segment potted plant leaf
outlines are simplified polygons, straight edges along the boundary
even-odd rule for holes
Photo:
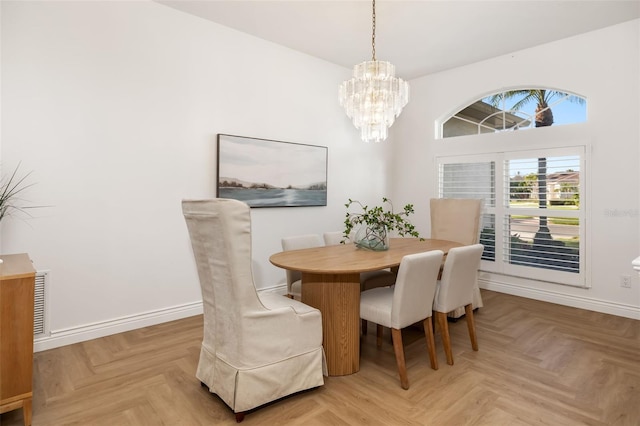
[[[16,212],[24,213],[26,209],[30,207],[20,205],[22,200],[19,196],[21,192],[33,185],[34,184],[26,184],[26,180],[31,173],[30,172],[20,178],[18,175],[18,171],[20,164],[18,164],[12,173],[0,181],[0,223],[5,216],[9,216]],[[1,258],[0,263],[2,263]]]
[[[395,230],[399,236],[403,237],[407,235],[419,238],[419,234],[414,225],[406,218],[415,212],[412,204],[405,205],[402,211],[398,213],[395,212],[391,201],[384,196],[381,205],[372,207],[367,206],[356,200],[349,199],[345,206],[347,210],[344,223],[345,227],[343,238],[348,241],[350,238],[357,247],[377,251],[387,250],[389,247],[389,232]],[[359,212],[350,212],[349,210],[354,205],[359,206]],[[351,235],[355,228],[354,236]]]
[[[25,209],[37,207],[38,206],[25,206],[21,205],[22,200],[19,196],[22,192],[33,185],[33,183],[29,184],[26,183],[26,179],[30,176],[31,172],[21,177],[18,176],[18,170],[21,164],[18,164],[12,173],[0,181],[0,223],[5,216],[9,216],[15,212],[25,213]]]

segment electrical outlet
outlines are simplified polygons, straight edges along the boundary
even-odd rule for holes
[[[631,277],[628,275],[621,275],[620,278],[620,286],[626,288],[631,288]]]

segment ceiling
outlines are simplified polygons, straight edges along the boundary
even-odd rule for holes
[[[638,18],[640,17],[640,0],[561,0],[511,0],[493,1],[471,0],[424,0],[420,1],[378,0],[376,4],[376,59],[390,61],[395,65],[397,76],[410,79],[464,65]],[[342,0],[309,1],[299,0],[279,1],[157,0],[157,2],[182,11],[328,61],[349,68],[360,62],[371,59],[372,3],[366,0],[347,1]]]

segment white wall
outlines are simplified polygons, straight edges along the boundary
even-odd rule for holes
[[[128,2],[2,2],[2,168],[4,174],[21,161],[23,172],[34,171],[26,198],[34,204],[52,206],[33,211],[34,218],[3,220],[1,253],[29,252],[38,270],[50,270],[51,282],[48,309],[52,336],[36,347],[42,349],[199,312],[201,299],[194,262],[180,204],[182,199],[215,197],[216,134],[222,133],[328,146],[328,207],[252,209],[255,284],[262,289],[284,284],[284,272],[268,263],[268,256],[280,250],[281,236],[342,229],[345,201],[350,197],[368,201],[385,194],[385,145],[365,145],[337,102],[337,86],[351,71],[151,2]]]
[[[527,86],[549,87],[569,91],[586,97],[588,101],[588,123],[532,130],[528,134],[496,134],[497,147],[511,137],[515,147],[525,149],[548,146],[551,140],[569,145],[584,144],[590,147],[588,192],[581,199],[586,200],[588,235],[586,241],[589,280],[593,288],[581,289],[553,284],[530,282],[513,277],[485,274],[483,284],[486,288],[640,319],[640,283],[630,264],[639,252],[639,170],[638,166],[640,133],[638,123],[640,114],[639,19],[622,24],[411,81],[412,100],[406,109],[403,123],[394,135],[396,142],[402,141],[402,149],[395,153],[393,168],[394,197],[413,201],[422,212],[427,208],[429,198],[437,196],[437,179],[434,160],[437,155],[454,155],[462,150],[479,151],[496,149],[490,145],[479,145],[480,137],[466,137],[442,140],[435,140],[435,122],[483,96],[504,89]],[[425,215],[416,220],[416,226],[428,235],[429,217]],[[631,275],[632,289],[620,288],[620,275]]]
[[[1,30],[1,161],[4,174],[21,161],[23,171],[33,171],[27,200],[51,207],[34,210],[32,219],[5,219],[2,224],[1,253],[29,252],[38,270],[51,270],[49,309],[51,336],[35,346],[41,349],[197,313],[201,296],[179,200],[215,196],[216,134],[223,133],[329,146],[328,207],[252,209],[254,270],[257,287],[267,289],[284,283],[284,272],[268,263],[269,255],[280,250],[281,236],[341,229],[346,199],[352,197],[371,204],[387,194],[398,206],[412,201],[416,206],[415,224],[428,236],[428,199],[435,194],[434,156],[443,150],[442,143],[434,140],[433,120],[489,91],[522,84],[541,84],[574,91],[589,97],[589,127],[569,136],[592,144],[590,234],[592,290],[540,285],[541,295],[526,287],[498,287],[500,291],[523,292],[543,299],[555,294],[561,302],[623,313],[638,311],[638,277],[630,270],[630,260],[638,256],[638,139],[638,21],[412,81],[412,100],[391,130],[388,144],[364,144],[337,103],[337,86],[351,74],[347,70],[151,2],[0,2]],[[634,188],[621,198],[611,189],[612,182],[628,182]],[[632,275],[633,290],[619,289],[618,276],[623,273]],[[607,208],[636,213],[625,217],[606,216]]]

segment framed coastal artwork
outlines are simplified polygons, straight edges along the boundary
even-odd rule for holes
[[[327,147],[230,135],[218,134],[217,143],[217,197],[236,199],[245,202],[251,207],[280,207],[327,206]]]

